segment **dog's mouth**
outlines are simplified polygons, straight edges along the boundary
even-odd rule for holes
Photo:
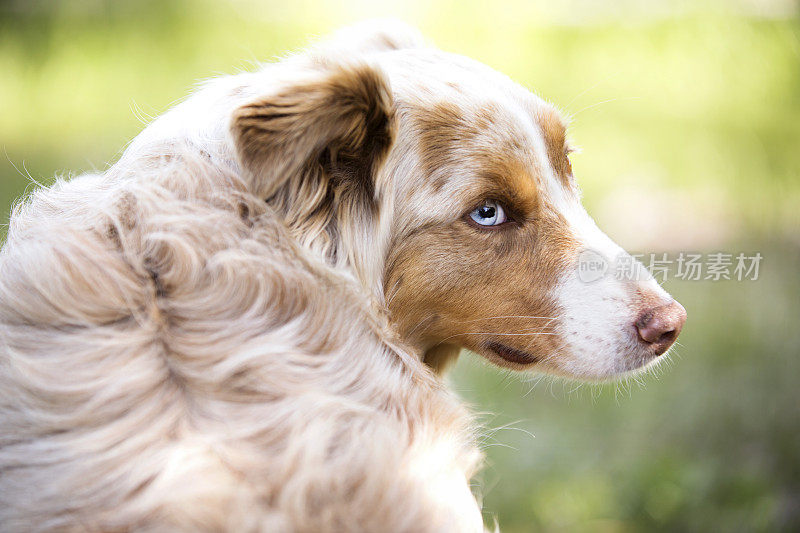
[[[503,359],[511,363],[522,365],[529,365],[537,362],[538,358],[531,354],[502,344],[497,342],[490,342],[486,344],[486,348],[496,354]]]

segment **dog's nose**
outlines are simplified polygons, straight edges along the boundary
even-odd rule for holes
[[[687,314],[685,308],[673,299],[670,303],[646,310],[640,315],[635,324],[640,340],[654,349],[656,355],[662,355],[674,342],[678,336],[686,320]]]

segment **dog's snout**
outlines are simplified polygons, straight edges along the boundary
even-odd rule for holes
[[[673,300],[666,304],[645,310],[638,318],[635,324],[640,340],[653,348],[656,355],[662,355],[674,342],[678,336],[686,320],[687,314],[685,309],[678,301]]]

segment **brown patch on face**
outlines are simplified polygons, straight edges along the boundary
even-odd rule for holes
[[[420,180],[431,188],[415,188],[414,203],[425,202],[424,194],[439,193],[447,186],[449,193],[458,197],[461,212],[441,222],[431,222],[396,235],[390,245],[384,275],[384,288],[391,317],[403,338],[426,352],[426,360],[434,369],[443,366],[441,352],[449,359],[457,346],[476,351],[499,365],[519,369],[536,366],[556,368],[551,359],[565,343],[555,328],[560,312],[553,292],[566,270],[571,269],[580,246],[564,217],[549,205],[548,184],[536,156],[529,130],[519,122],[519,116],[495,103],[465,108],[446,100],[422,109],[406,110],[418,139],[421,167]],[[565,181],[570,173],[564,147],[565,129],[556,112],[544,119],[549,157],[560,163],[554,166]],[[502,227],[483,228],[470,221],[467,214],[486,200],[500,202],[512,221]],[[554,158],[556,145],[563,160]]]
[[[455,156],[458,152],[453,148],[458,144],[468,142],[477,134],[476,130],[463,122],[462,112],[458,106],[444,100],[434,105],[428,110],[418,115],[416,126],[419,134],[419,149],[422,169],[434,192],[439,192],[446,183],[448,178],[447,168],[456,163]]]
[[[497,120],[501,112],[494,103],[487,103],[475,109],[464,109],[449,101],[442,101],[424,109],[414,111],[414,124],[418,137],[418,153],[426,182],[430,184],[435,193],[441,191],[452,175],[454,168],[470,167],[476,174],[507,177],[518,171],[519,159],[514,157],[515,153],[525,151],[522,133],[515,134],[511,124],[508,131],[497,131]]]
[[[572,187],[572,170],[568,155],[566,140],[566,126],[560,114],[553,108],[549,106],[543,106],[537,110],[536,117],[539,124],[542,130],[548,154],[552,167],[565,187]]]
[[[499,365],[514,368],[527,368],[536,364],[548,366],[548,360],[564,342],[555,332],[555,322],[559,314],[552,292],[564,271],[572,264],[578,247],[564,219],[540,208],[529,221],[493,231],[477,229],[460,219],[452,223],[422,228],[407,236],[390,250],[385,277],[385,290],[392,288],[388,303],[392,319],[405,339],[425,350],[437,349],[443,345],[455,345],[480,353]]]

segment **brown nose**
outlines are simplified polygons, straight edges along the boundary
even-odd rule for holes
[[[656,355],[662,355],[674,342],[678,336],[686,320],[687,314],[683,306],[673,299],[670,303],[646,310],[640,315],[635,324],[640,340],[654,349]]]

